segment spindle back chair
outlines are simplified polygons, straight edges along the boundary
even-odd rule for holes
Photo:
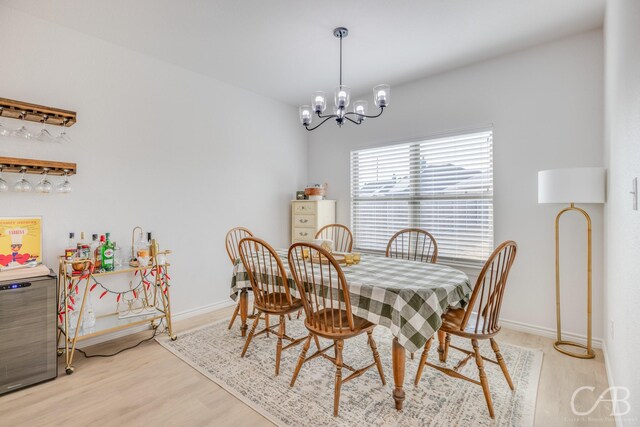
[[[514,386],[506,365],[497,343],[493,337],[500,332],[499,318],[508,277],[517,252],[517,244],[513,241],[505,241],[495,249],[486,262],[477,280],[468,304],[465,308],[449,309],[442,317],[443,322],[439,332],[444,333],[445,337],[444,348],[439,349],[441,362],[445,362],[448,356],[449,346],[468,355],[452,369],[444,367],[427,362],[428,353],[433,340],[432,336],[426,343],[416,375],[415,385],[418,385],[425,364],[451,376],[463,379],[482,386],[490,416],[494,419],[494,411],[487,378],[484,368],[484,360],[499,365],[510,388],[514,391]],[[478,368],[480,382],[463,375],[458,372],[467,361],[474,356]],[[496,356],[496,360],[489,359],[481,355],[478,344],[478,340],[490,340],[491,346]],[[450,344],[451,335],[457,336],[471,340],[473,352]]]
[[[252,237],[254,236],[252,232],[246,228],[242,227],[234,227],[228,231],[225,237],[225,243],[226,251],[233,266],[239,258],[238,245],[241,240],[246,237]],[[231,329],[241,309],[241,298],[239,298],[227,329]]]
[[[436,263],[438,252],[437,243],[434,237],[428,231],[418,228],[408,228],[399,231],[392,236],[387,245],[386,252],[387,257],[404,259],[432,263]]]
[[[376,366],[383,384],[386,384],[381,362],[372,333],[376,325],[364,319],[352,314],[348,284],[341,267],[331,254],[319,246],[308,243],[296,243],[290,247],[288,255],[289,269],[294,279],[306,313],[305,325],[309,332],[300,356],[290,385],[293,386],[304,363],[317,357],[323,357],[331,361],[336,367],[334,394],[334,416],[338,415],[341,385],[361,375],[367,370]],[[344,340],[364,333],[368,333],[368,344],[372,350],[374,362],[359,370],[343,363],[342,353]],[[333,344],[322,350],[319,345],[317,336],[332,340]],[[315,339],[318,350],[313,355],[306,357],[312,338]],[[342,380],[342,368],[352,371],[351,375]],[[324,353],[333,347],[336,355],[332,358]]]
[[[239,258],[238,245],[241,240],[246,237],[253,237],[254,235],[251,231],[246,228],[242,227],[235,227],[228,231],[225,238],[226,246],[227,253],[230,259],[231,263],[235,265],[235,263]]]
[[[353,245],[353,235],[349,228],[341,224],[329,224],[319,229],[315,236],[316,239],[323,239],[332,240],[334,243],[334,250],[337,252],[351,252]]]
[[[254,295],[254,306],[258,311],[266,316],[271,315],[279,316],[279,324],[271,326],[267,325],[262,331],[256,333],[256,329],[260,319],[260,314],[255,319],[244,346],[240,357],[244,357],[254,336],[266,333],[277,326],[279,327],[277,334],[278,338],[276,350],[276,363],[275,372],[278,376],[282,349],[286,349],[299,343],[307,337],[295,339],[286,335],[285,315],[298,311],[302,308],[302,301],[292,296],[290,290],[285,268],[280,258],[273,248],[263,240],[255,237],[245,237],[239,243],[239,255],[249,279]],[[292,342],[283,347],[283,338]]]

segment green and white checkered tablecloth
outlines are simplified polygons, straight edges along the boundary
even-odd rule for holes
[[[363,254],[360,264],[342,267],[348,283],[353,314],[366,319],[376,324],[388,327],[399,342],[408,352],[414,352],[422,348],[426,342],[441,326],[441,315],[450,306],[464,306],[468,301],[472,287],[466,274],[458,270],[443,265],[396,259],[373,255]],[[240,290],[251,287],[247,274],[242,263],[238,260],[234,266],[230,295],[235,301]],[[290,273],[287,258],[287,250],[277,250],[287,271],[288,283],[293,296],[299,297],[295,283]]]

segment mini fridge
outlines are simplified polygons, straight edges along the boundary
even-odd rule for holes
[[[56,340],[57,282],[56,276],[51,273],[50,275],[9,281],[0,281],[0,395],[57,377],[57,344]]]

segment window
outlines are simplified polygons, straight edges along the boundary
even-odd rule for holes
[[[438,260],[476,265],[483,263],[493,250],[493,176],[492,131],[486,131],[360,150],[351,152],[351,192],[352,226],[355,239],[354,245],[357,250],[384,253],[390,237],[400,229],[412,227],[422,228],[430,232],[438,242]]]

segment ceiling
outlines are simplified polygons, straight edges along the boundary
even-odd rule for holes
[[[344,42],[344,82],[357,94],[367,94],[376,83],[388,83],[394,86],[427,76],[579,32],[602,27],[605,0],[341,0],[320,0],[316,2],[293,0],[0,0],[1,4],[101,39],[292,105],[309,103],[313,90],[332,92],[338,81],[339,43],[332,33],[335,26],[347,26],[351,32]]]

